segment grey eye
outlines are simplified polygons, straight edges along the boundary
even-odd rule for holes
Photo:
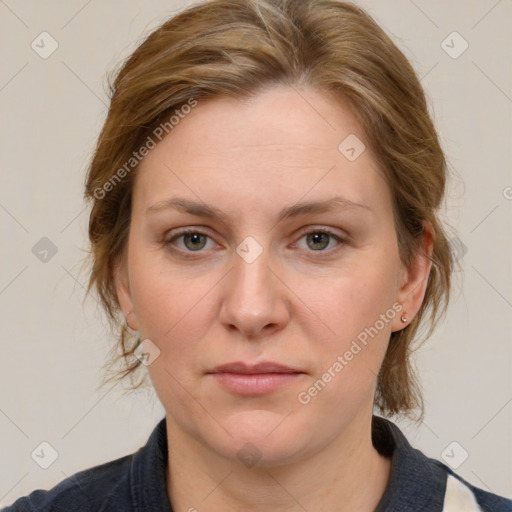
[[[321,232],[310,233],[310,234],[306,235],[306,239],[309,247],[316,250],[320,249],[321,250],[326,248],[329,244],[330,239],[332,236],[327,233]],[[311,245],[308,243],[311,242]]]
[[[179,237],[183,237],[184,243],[188,250],[195,251],[200,250],[204,248],[206,244],[206,239],[209,238],[205,235],[200,233],[185,233]],[[204,239],[201,241],[201,237]]]

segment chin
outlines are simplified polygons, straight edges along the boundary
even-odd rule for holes
[[[307,434],[306,425],[299,426],[294,418],[285,414],[279,414],[266,410],[254,410],[245,412],[238,412],[226,419],[222,424],[231,435],[226,434],[215,450],[225,457],[244,464],[249,468],[256,464],[259,467],[270,467],[283,465],[297,461],[304,456],[307,447],[311,448],[311,439]],[[305,435],[300,435],[302,430]]]

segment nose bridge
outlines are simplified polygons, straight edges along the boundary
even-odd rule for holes
[[[284,304],[279,304],[279,282],[272,269],[272,259],[270,251],[266,245],[265,247],[252,236],[248,236],[237,246],[234,258],[234,267],[229,277],[221,313],[221,320],[225,323],[236,327],[245,334],[256,334],[262,329],[269,325],[276,325],[282,323],[285,318],[282,313],[286,311]]]
[[[243,285],[240,290],[245,293],[249,293],[259,295],[263,292],[264,295],[269,293],[269,275],[270,271],[269,264],[271,259],[268,247],[264,248],[252,237],[248,237],[241,243],[240,243],[236,250],[238,256],[235,260],[235,273],[237,276],[237,282]]]
[[[232,292],[238,296],[246,307],[253,309],[253,314],[268,307],[268,303],[271,299],[271,272],[270,268],[271,260],[270,253],[268,246],[264,247],[253,236],[247,236],[236,248],[235,266],[232,278]]]

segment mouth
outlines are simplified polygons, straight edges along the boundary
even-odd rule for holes
[[[218,366],[211,371],[206,373],[212,376],[216,383],[231,393],[241,395],[260,395],[270,393],[291,384],[305,375],[303,371],[277,363],[271,362],[264,362],[252,365],[241,362],[234,362]]]

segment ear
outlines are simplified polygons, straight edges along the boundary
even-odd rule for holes
[[[114,278],[117,295],[118,300],[123,314],[129,327],[134,330],[138,330],[139,327],[136,316],[134,313],[134,308],[131,293],[127,266],[124,258],[121,258],[114,266]]]
[[[392,327],[392,331],[398,331],[408,326],[421,307],[425,294],[432,264],[431,260],[432,256],[435,231],[430,221],[425,221],[423,225],[423,233],[419,248],[410,268],[402,267],[401,280],[397,301],[402,305],[402,309],[399,314],[395,316]],[[402,322],[402,317],[406,317],[406,322]]]

